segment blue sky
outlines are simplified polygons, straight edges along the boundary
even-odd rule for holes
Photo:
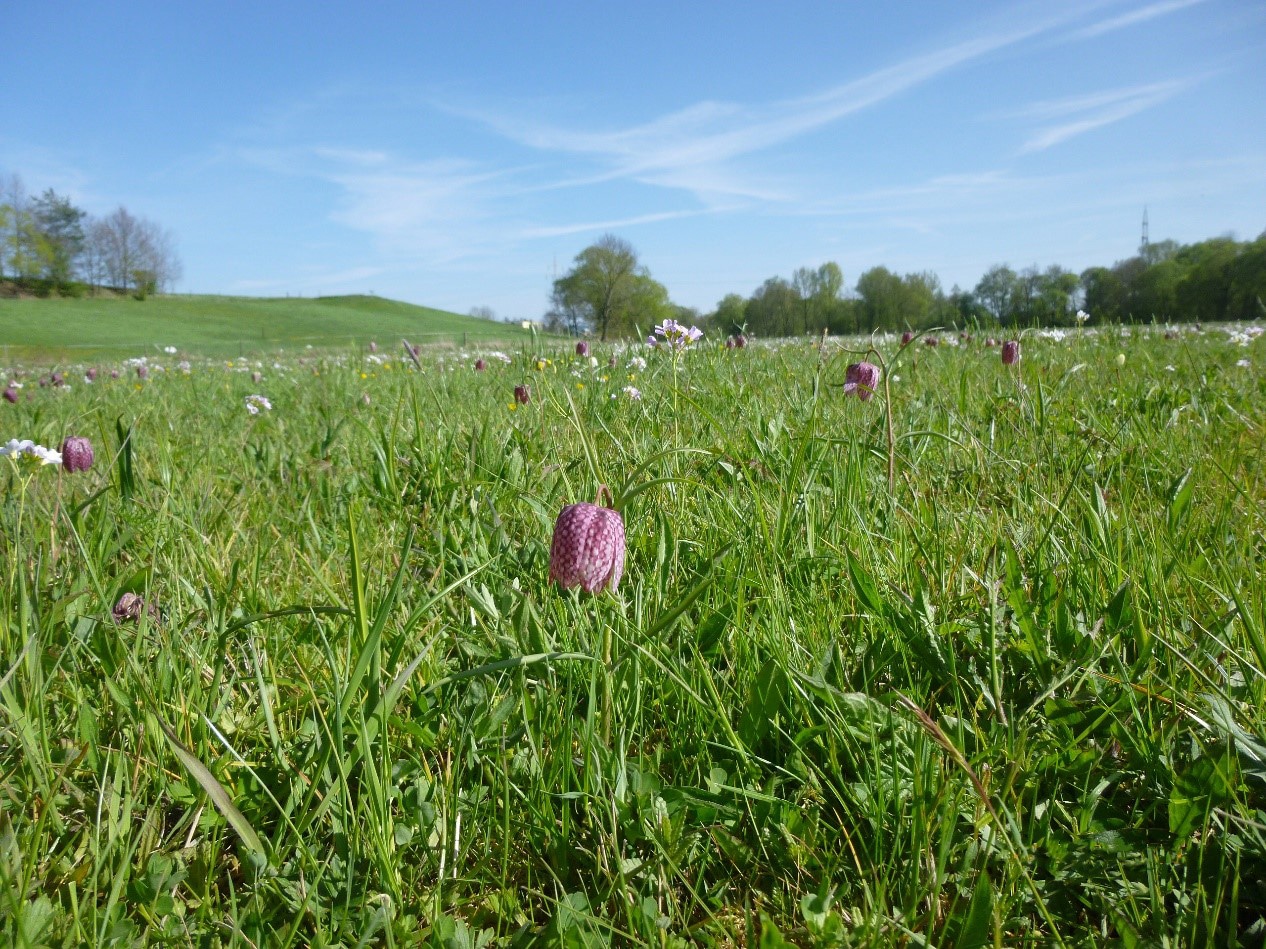
[[[1076,3],[572,3],[304,3],[39,2],[20,0],[7,8],[0,71],[0,173],[18,172],[31,193],[53,186],[96,214],[122,205],[174,231],[185,268],[180,291],[262,295],[368,292],[461,312],[488,305],[501,317],[536,318],[545,310],[552,275],[606,231],[625,237],[676,302],[709,311],[726,292],[749,294],[767,278],[834,259],[850,285],[869,267],[936,272],[945,286],[972,287],[990,265],[1106,265],[1134,253],[1146,204],[1153,238],[1190,242],[1230,232],[1249,240],[1266,228],[1266,5],[1257,0],[1105,0]]]

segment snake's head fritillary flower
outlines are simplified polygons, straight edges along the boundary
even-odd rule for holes
[[[1020,360],[1020,345],[1018,340],[1009,340],[1003,344],[1001,352],[1002,362],[1006,365],[1014,365]]]
[[[609,357],[607,365],[608,368],[617,368],[617,357],[613,355]]]
[[[140,596],[130,591],[121,595],[112,610],[113,618],[119,623],[138,620],[142,613],[147,613],[152,620],[157,620],[160,614],[155,604],[147,602]]]
[[[92,466],[94,459],[94,453],[90,440],[84,437],[72,436],[64,440],[61,447],[62,463],[66,471],[72,472],[86,471]]]
[[[481,372],[486,370],[487,364],[485,360],[481,358],[475,360],[474,369]]]
[[[514,397],[517,404],[528,404],[531,400],[531,390],[529,386],[525,384],[519,384],[514,387]]]
[[[735,339],[735,344],[736,348],[742,349],[746,347],[748,341],[745,335],[739,334]]]
[[[377,353],[378,347],[376,341],[371,340],[368,345],[368,348],[371,353]]]
[[[730,336],[731,337],[727,337],[724,344],[727,349],[733,349],[736,345],[734,337]]]
[[[924,341],[927,346],[935,347],[939,345],[940,341],[938,337],[934,336],[927,336]]]
[[[848,365],[846,372],[844,391],[846,395],[855,393],[863,401],[869,400],[876,391],[880,378],[880,369],[875,365],[866,361]]]
[[[136,374],[139,379],[143,380],[147,379],[149,373],[147,365],[136,365]]]
[[[589,346],[587,342],[582,340],[577,342],[575,346],[575,352],[577,356],[584,357],[589,356]]]
[[[549,577],[563,589],[579,586],[587,592],[594,593],[605,589],[616,590],[623,572],[625,556],[625,534],[623,521],[620,512],[593,504],[582,502],[565,506],[557,518],[551,543]]]
[[[3,392],[3,396],[5,400],[11,403],[16,403],[18,400],[18,391],[11,386],[5,388]]]
[[[913,340],[914,336],[913,332],[906,330],[901,337],[901,346],[906,346]]]
[[[98,369],[94,367],[87,369],[85,375],[85,379],[90,382],[95,381],[98,376]]]

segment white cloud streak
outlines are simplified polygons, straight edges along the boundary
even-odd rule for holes
[[[1045,127],[1029,137],[1020,150],[1020,155],[1046,149],[1088,132],[1116,123],[1160,104],[1194,85],[1197,80],[1188,78],[1172,80],[1057,100],[1037,103],[1011,114],[1019,117],[1052,118],[1067,117],[1071,120]]]
[[[1205,0],[1164,0],[1097,23],[1074,32],[1068,37],[1074,40],[1091,39],[1121,29],[1133,26],[1207,1]]]

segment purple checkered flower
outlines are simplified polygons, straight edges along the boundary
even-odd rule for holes
[[[589,344],[585,341],[581,340],[576,343],[575,350],[576,355],[582,357],[587,357],[589,354]]]
[[[86,471],[92,466],[94,459],[94,453],[90,440],[84,437],[72,436],[64,440],[61,447],[62,464],[66,471],[72,472]]]
[[[874,395],[880,380],[880,369],[875,365],[866,361],[848,365],[846,372],[844,391],[846,395],[855,393],[863,401],[867,401]]]
[[[474,369],[481,372],[487,370],[487,364],[485,360],[480,358],[475,361],[474,365]]]
[[[514,387],[514,397],[517,404],[528,404],[531,400],[531,388],[525,384],[519,384]]]
[[[1004,343],[1002,347],[1001,354],[1002,362],[1006,365],[1014,365],[1020,360],[1020,343],[1016,340],[1011,340]]]
[[[623,521],[620,512],[593,504],[582,502],[565,506],[558,516],[554,530],[550,554],[549,578],[565,590],[579,585],[586,592],[594,593],[605,589],[616,590],[623,572],[625,556],[625,534]]]

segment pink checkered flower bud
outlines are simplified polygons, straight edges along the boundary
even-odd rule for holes
[[[876,390],[880,379],[880,370],[875,364],[865,361],[847,366],[844,390],[846,395],[855,393],[863,401],[869,400]]]
[[[915,335],[910,331],[904,331],[901,337],[901,345],[904,346],[909,345],[912,341]]]
[[[576,343],[575,350],[576,355],[582,357],[587,357],[589,354],[589,346],[587,342],[582,340]]]
[[[71,436],[64,440],[61,447],[62,463],[66,471],[72,472],[86,471],[92,466],[94,459],[94,453],[90,440],[84,437]]]
[[[514,387],[514,397],[517,404],[528,404],[531,400],[531,388],[525,384],[519,384]]]
[[[1002,347],[1001,354],[1002,362],[1006,365],[1014,365],[1020,360],[1020,343],[1016,340],[1011,340],[1004,343]]]
[[[622,516],[616,510],[582,502],[565,506],[557,518],[551,543],[549,577],[563,589],[579,586],[591,594],[605,589],[616,590],[623,572],[625,556],[625,534]],[[605,485],[599,491],[599,499],[604,491],[611,496]]]

